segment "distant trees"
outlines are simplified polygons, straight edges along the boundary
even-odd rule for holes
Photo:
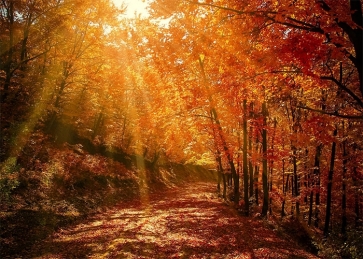
[[[79,134],[93,142],[111,149],[117,147],[129,153],[136,153],[156,164],[159,159],[181,162],[196,162],[219,168],[220,172],[231,170],[233,182],[231,199],[249,215],[251,205],[262,203],[261,213],[264,217],[270,213],[305,218],[309,225],[324,228],[327,236],[333,228],[345,233],[351,226],[362,224],[363,142],[360,136],[363,120],[362,53],[362,2],[350,0],[305,2],[297,1],[208,1],[158,0],[151,3],[151,19],[120,19],[121,10],[117,10],[109,1],[22,1],[9,0],[0,2],[0,47],[2,127],[3,152],[0,161],[14,161],[28,133],[40,122],[51,129],[59,121],[72,125]],[[222,174],[225,191],[223,195],[227,199],[226,187],[227,175]]]

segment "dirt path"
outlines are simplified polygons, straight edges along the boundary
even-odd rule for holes
[[[285,258],[294,259],[313,258],[317,257],[305,251],[290,241],[281,239],[274,231],[264,227],[262,221],[238,216],[234,210],[221,202],[213,193],[214,185],[202,183],[197,183],[184,188],[179,187],[161,194],[144,195],[142,201],[136,202],[121,203],[104,213],[95,215],[84,222],[59,231],[40,244],[35,245],[28,257],[37,258],[152,258]]]

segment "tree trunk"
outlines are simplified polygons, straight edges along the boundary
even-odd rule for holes
[[[361,216],[359,206],[360,201],[360,197],[358,185],[358,171],[356,165],[353,169],[353,177],[354,193],[354,202],[355,220],[355,227],[359,227],[361,225],[360,220]]]
[[[269,191],[272,192],[273,190],[273,171],[274,161],[272,158],[270,162],[269,175]],[[273,128],[274,129],[271,141],[271,155],[273,158],[274,154],[274,143],[276,131],[277,121],[274,117]],[[269,209],[271,215],[272,213],[272,198],[270,195],[269,204]]]
[[[21,49],[20,60],[21,64],[20,69],[23,71],[25,71],[26,67],[26,61],[25,63],[27,56],[27,44],[29,36],[30,29],[32,22],[32,15],[31,12],[27,18],[26,24],[23,33],[23,37]]]
[[[219,120],[217,112],[213,104],[212,96],[210,95],[209,94],[208,98],[210,106],[210,111],[213,122],[217,125],[218,131],[219,136],[222,143],[222,146],[225,153],[226,153],[227,159],[229,163],[232,175],[234,182],[234,201],[235,205],[239,205],[239,176],[236,171],[233,160],[233,156],[230,151],[227,145],[223,132],[220,121]],[[204,59],[200,55],[198,59],[201,70],[203,79],[203,83],[206,89],[209,91],[209,87],[207,78],[205,73],[204,66]]]
[[[345,237],[347,225],[346,204],[346,183],[347,165],[347,157],[346,144],[346,140],[344,140],[342,146],[343,144],[343,158],[342,183],[342,225],[341,232]]]
[[[9,42],[7,58],[4,65],[5,77],[3,94],[1,100],[2,101],[6,99],[8,94],[9,94],[9,89],[12,76],[12,71],[11,66],[13,61],[14,49],[14,0],[10,0],[12,1],[9,1],[9,5],[6,9],[7,18],[9,23],[8,30],[9,28]]]
[[[348,156],[346,142],[347,142],[346,137],[346,132],[344,122],[343,123],[344,140],[342,144],[343,154],[343,161],[342,180],[342,224],[341,233],[345,238],[347,225],[346,204],[346,180],[347,168]]]
[[[258,185],[259,181],[258,183],[259,173],[259,166],[256,165],[254,171],[254,183],[255,189],[254,187],[255,200],[255,204],[258,205],[259,205],[259,187]]]
[[[308,190],[310,188],[311,184],[311,172],[309,172],[308,165],[308,158],[309,152],[307,148],[305,150],[305,158],[304,167],[304,185],[306,190]],[[308,196],[305,192],[304,197],[304,202],[307,206],[308,202]]]
[[[249,157],[250,155],[249,162],[249,169],[248,167],[249,175],[249,196],[252,197],[253,197],[254,189],[254,176],[252,160],[251,158],[252,154],[252,127],[251,125],[249,132],[250,132],[248,140],[249,144],[248,142]],[[254,117],[253,116],[253,103],[251,103],[250,106],[250,118]]]
[[[258,184],[259,176],[259,167],[256,163],[254,171],[254,185],[255,201],[256,205],[259,205],[259,182]],[[259,139],[257,134],[256,141],[256,148],[255,152],[257,153],[259,148]]]
[[[333,177],[335,161],[336,148],[336,144],[335,140],[332,144],[331,158],[330,163],[330,167],[328,175],[327,193],[326,210],[326,214],[324,230],[324,236],[327,237],[329,233],[329,229],[331,216],[331,211],[332,191]],[[337,127],[336,127],[333,134],[334,137],[337,136]]]
[[[250,215],[249,214],[249,186],[248,179],[249,181],[248,169],[247,150],[247,101],[243,99],[243,109],[244,113],[243,120],[243,169],[244,189],[244,208],[246,216]]]
[[[56,121],[57,117],[59,107],[60,109],[62,96],[67,85],[67,79],[70,73],[70,68],[71,70],[72,65],[70,62],[64,61],[63,64],[62,80],[59,87],[59,90],[57,91],[56,98],[54,105],[55,110],[54,110],[50,116],[50,123],[49,128],[52,128],[54,122]]]
[[[217,182],[217,189],[218,193],[220,193],[221,187],[222,174],[221,173],[218,167],[217,174],[217,179],[218,177]]]
[[[314,194],[318,192],[317,187],[318,189],[318,178],[320,174],[320,157],[322,149],[322,145],[321,144],[316,147],[314,162],[314,166],[312,174],[310,178],[311,182],[310,184],[310,188],[312,188],[310,192],[309,204],[308,221],[308,225],[310,226],[312,221],[313,211]],[[319,216],[316,212],[315,217]],[[316,217],[315,220],[317,220]]]
[[[226,196],[227,198],[226,193],[227,186],[226,179],[226,174],[222,173],[223,183],[223,197],[226,201]]]
[[[219,194],[220,192],[220,183],[222,180],[223,184],[223,191],[222,196],[226,201],[226,197],[227,181],[226,176],[224,173],[223,165],[222,164],[221,153],[217,147],[217,156],[216,158],[218,166],[217,165],[218,182],[217,187]]]
[[[299,187],[297,171],[297,151],[295,146],[292,147],[293,153],[293,187],[294,185],[293,192],[293,197],[295,198],[296,204],[296,214],[299,215],[300,213],[299,203],[298,199],[299,195]]]
[[[310,190],[309,204],[308,221],[308,225],[310,226],[312,222],[313,211],[314,195],[314,194],[318,195],[316,194],[320,191],[317,190],[318,186],[318,178],[320,174],[320,157],[322,149],[322,145],[321,144],[316,147],[316,149],[314,161],[314,168],[311,176],[310,177],[310,181],[311,181],[310,185],[311,191]],[[316,211],[315,217],[317,217],[318,213]],[[316,222],[318,218],[315,218]],[[316,208],[317,206],[319,204],[316,204]]]
[[[262,139],[263,159],[262,179],[263,189],[263,199],[262,216],[266,216],[268,211],[268,202],[269,198],[268,185],[268,171],[267,162],[268,164],[267,157],[267,109],[267,105],[265,101],[264,101],[262,105],[263,122]]]
[[[285,210],[286,199],[287,193],[289,189],[289,186],[290,176],[288,173],[286,180],[285,187],[284,198],[282,206],[282,211],[283,215],[286,215]]]
[[[320,173],[320,158],[322,151],[323,145],[321,144],[316,148],[316,152],[314,164],[314,174],[316,195],[315,196],[315,217],[314,226],[317,227],[319,226],[320,218]]]
[[[252,197],[254,192],[254,178],[253,165],[251,160],[250,158],[248,163],[249,165],[248,172],[249,170],[249,196]],[[249,152],[251,155],[252,151],[252,140],[250,137],[249,142]]]
[[[98,116],[94,124],[92,138],[94,138],[100,133],[102,126],[104,122],[104,115],[102,111],[101,111]],[[144,156],[146,155],[145,153]],[[147,153],[147,150],[146,151]]]
[[[363,29],[362,31],[363,23],[362,8],[362,4],[361,0],[350,0],[350,3],[351,17],[353,21],[356,25],[359,25],[357,27],[353,29],[349,26],[347,27],[350,29],[343,28],[347,33],[354,47],[355,53],[356,53],[355,60],[354,64],[357,69],[359,77],[360,91],[361,95],[363,95],[363,51],[362,47],[363,43]]]

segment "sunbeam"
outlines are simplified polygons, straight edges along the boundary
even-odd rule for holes
[[[147,9],[148,4],[147,2],[149,1],[141,0],[112,0],[114,4],[118,7],[122,6],[120,5],[125,5],[127,8],[125,13],[126,17],[131,18],[138,16],[146,17],[149,15]]]

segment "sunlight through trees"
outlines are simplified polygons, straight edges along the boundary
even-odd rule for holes
[[[341,235],[342,239],[354,243],[351,233],[362,227],[363,199],[363,144],[361,134],[363,119],[363,31],[362,0],[278,1],[233,1],[219,0],[209,1],[163,0],[145,1],[91,0],[37,1],[3,0],[0,4],[1,172],[1,198],[8,199],[17,190],[22,172],[36,171],[41,175],[51,167],[50,161],[39,159],[41,153],[51,153],[45,143],[60,143],[81,144],[75,152],[87,152],[112,157],[122,154],[122,163],[133,163],[133,170],[138,172],[139,185],[145,205],[149,201],[150,168],[167,167],[172,163],[195,164],[217,170],[221,195],[246,216],[257,210],[264,217],[275,215],[297,219],[308,225],[311,230],[322,231],[325,237]]]

